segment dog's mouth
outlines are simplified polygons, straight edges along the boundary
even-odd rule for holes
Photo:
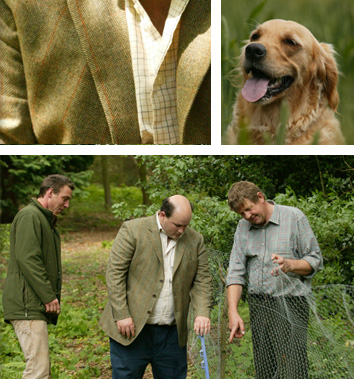
[[[267,100],[281,93],[287,89],[292,85],[294,81],[294,77],[290,76],[284,76],[277,78],[271,78],[265,74],[261,71],[255,69],[251,69],[253,76],[247,80],[242,90],[242,95],[247,101],[252,102]]]

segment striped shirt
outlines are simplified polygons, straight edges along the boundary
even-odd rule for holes
[[[239,221],[235,235],[233,247],[231,252],[229,268],[227,279],[227,286],[234,284],[245,285],[247,277],[249,293],[277,295],[306,295],[310,290],[311,280],[315,273],[323,267],[322,257],[318,243],[306,217],[298,208],[279,205],[269,201],[274,207],[273,213],[269,221],[263,226],[254,225],[243,219]],[[302,276],[292,273],[282,274],[278,276],[272,276],[271,272],[277,265],[270,260],[273,253],[277,254],[285,258],[306,260],[314,270],[312,274],[307,276]]]
[[[162,247],[164,270],[164,283],[151,314],[147,321],[148,324],[170,325],[175,322],[173,298],[172,283],[173,269],[175,253],[176,241],[168,238],[160,224],[158,214],[156,216],[159,229]]]
[[[156,29],[145,10],[138,0],[125,0],[126,8],[126,16],[129,34],[133,70],[140,132],[143,143],[164,144],[179,144],[179,135],[177,114],[176,81],[177,53],[179,30],[179,22],[183,12],[189,0],[172,0],[162,36]]]

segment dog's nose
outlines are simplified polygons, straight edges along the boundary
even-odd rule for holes
[[[251,60],[252,61],[260,60],[261,59],[266,55],[267,51],[263,44],[255,43],[250,43],[246,48],[245,52],[247,59]]]

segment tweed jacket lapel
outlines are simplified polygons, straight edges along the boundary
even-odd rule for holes
[[[150,234],[150,239],[153,249],[157,256],[162,266],[163,266],[163,257],[161,239],[156,220],[156,214],[150,218],[148,225],[148,229]],[[181,261],[184,254],[186,248],[186,244],[187,236],[183,235],[177,242],[175,250],[175,254],[173,270],[173,276]]]
[[[124,0],[67,0],[68,6],[84,52],[93,77],[100,100],[102,104],[109,127],[113,143],[125,144],[130,143],[141,143],[140,137],[137,113],[134,82],[131,61],[128,31],[126,21]],[[132,114],[136,114],[136,122],[131,122]]]
[[[211,7],[211,0],[190,0],[181,19],[178,54],[177,79],[177,107],[179,127],[180,141],[182,138],[187,117],[200,86],[211,65],[211,31],[210,27]]]
[[[185,234],[179,238],[176,245],[174,262],[173,271],[173,275],[174,275],[177,269],[180,264],[186,249],[187,244],[186,243],[186,236]]]
[[[162,247],[160,235],[158,228],[158,226],[156,220],[156,215],[152,216],[151,216],[148,224],[149,236],[152,246],[153,250],[158,257],[159,261],[163,266],[163,260]]]

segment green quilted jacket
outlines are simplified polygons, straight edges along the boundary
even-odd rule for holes
[[[51,211],[43,207],[36,199],[32,199],[29,205],[22,209],[16,216],[11,226],[10,235],[10,256],[6,280],[3,292],[3,305],[5,322],[12,320],[43,320],[55,325],[59,316],[45,312],[45,304],[56,299],[60,300],[61,285],[62,281],[60,239],[59,233],[55,227],[56,218]]]

